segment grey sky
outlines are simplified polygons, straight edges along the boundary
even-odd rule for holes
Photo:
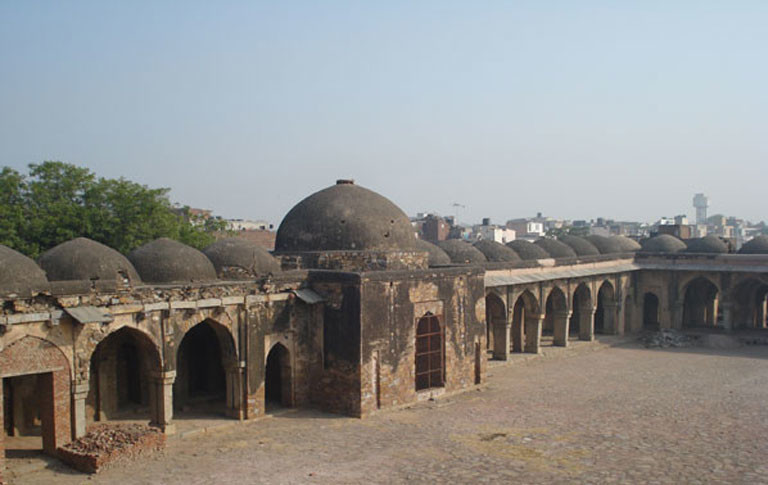
[[[539,212],[569,218],[609,217],[646,220],[693,211],[690,199],[701,190],[711,197],[711,210],[758,220],[767,219],[764,201],[768,164],[768,4],[762,1],[444,2],[0,2],[0,164],[22,169],[27,163],[55,159],[86,165],[102,176],[122,176],[154,186],[172,187],[172,199],[229,217],[264,218],[277,223],[296,201],[344,176],[382,193],[411,214],[420,211],[452,212],[451,202],[464,203],[463,221],[489,216],[498,222]]]

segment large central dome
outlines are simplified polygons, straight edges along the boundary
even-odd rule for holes
[[[372,191],[356,185],[351,180],[339,180],[335,185],[310,195],[292,208],[283,220],[277,232],[275,247],[277,252],[329,251],[336,250],[368,251],[395,250],[415,250],[415,232],[406,214],[388,199]]]

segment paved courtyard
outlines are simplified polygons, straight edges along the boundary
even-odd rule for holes
[[[166,451],[158,457],[132,466],[109,470],[91,478],[56,466],[23,476],[19,483],[221,484],[268,483],[395,483],[420,482],[489,483],[768,483],[768,346],[758,346],[727,350],[698,349],[648,350],[632,344],[595,351],[564,352],[561,356],[528,360],[509,366],[492,366],[486,388],[361,420],[307,411],[290,412],[256,422],[171,441]]]

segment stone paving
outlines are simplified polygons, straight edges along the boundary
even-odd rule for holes
[[[169,442],[167,450],[157,458],[90,477],[57,466],[25,475],[18,483],[222,484],[265,483],[406,483],[411,482],[458,483],[768,483],[768,346],[752,346],[723,350],[697,348],[649,350],[633,344],[589,352],[563,352],[562,357],[527,360],[517,365],[491,367],[487,387],[361,420],[307,411],[298,411]]]

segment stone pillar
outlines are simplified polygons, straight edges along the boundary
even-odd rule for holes
[[[757,320],[756,324],[757,328],[765,328],[766,314],[767,306],[766,302],[767,302],[766,298],[763,298],[758,305]]]
[[[555,311],[553,318],[553,344],[556,346],[568,347],[568,343],[569,325],[571,313],[565,310],[560,311]]]
[[[671,328],[678,330],[682,330],[684,327],[686,322],[683,321],[685,313],[684,308],[684,301],[679,301],[674,304],[674,313],[672,317]],[[661,325],[659,322],[659,326],[661,329]]]
[[[492,323],[493,343],[493,359],[505,361],[509,359],[511,328],[511,324],[507,322],[498,320]]]
[[[155,393],[155,399],[152,408],[152,415],[150,425],[159,428],[166,434],[175,434],[175,426],[172,422],[173,418],[173,386],[176,376],[176,371],[161,371],[153,374],[154,385],[156,389]]]
[[[717,322],[717,312],[716,299],[714,298],[706,302],[705,315],[705,322],[704,322],[707,327],[715,327]]]
[[[592,307],[590,308],[584,308],[580,311],[579,316],[580,320],[579,325],[579,340],[586,341],[594,341],[594,324],[596,308]]]
[[[732,302],[728,301],[724,301],[719,304],[722,308],[723,322],[723,328],[728,331],[733,330],[734,316],[734,306]]]
[[[86,400],[89,390],[89,382],[87,381],[74,382],[72,386],[72,425],[73,439],[79,438],[85,435],[87,426],[86,417]]]
[[[525,339],[524,348],[526,353],[539,353],[541,348],[541,340],[544,315],[526,315],[524,324],[525,326]]]
[[[227,381],[226,386],[227,398],[226,407],[228,416],[234,418],[241,420],[245,419],[245,412],[243,404],[243,388],[245,368],[245,362],[236,362],[226,366],[226,377]]]

